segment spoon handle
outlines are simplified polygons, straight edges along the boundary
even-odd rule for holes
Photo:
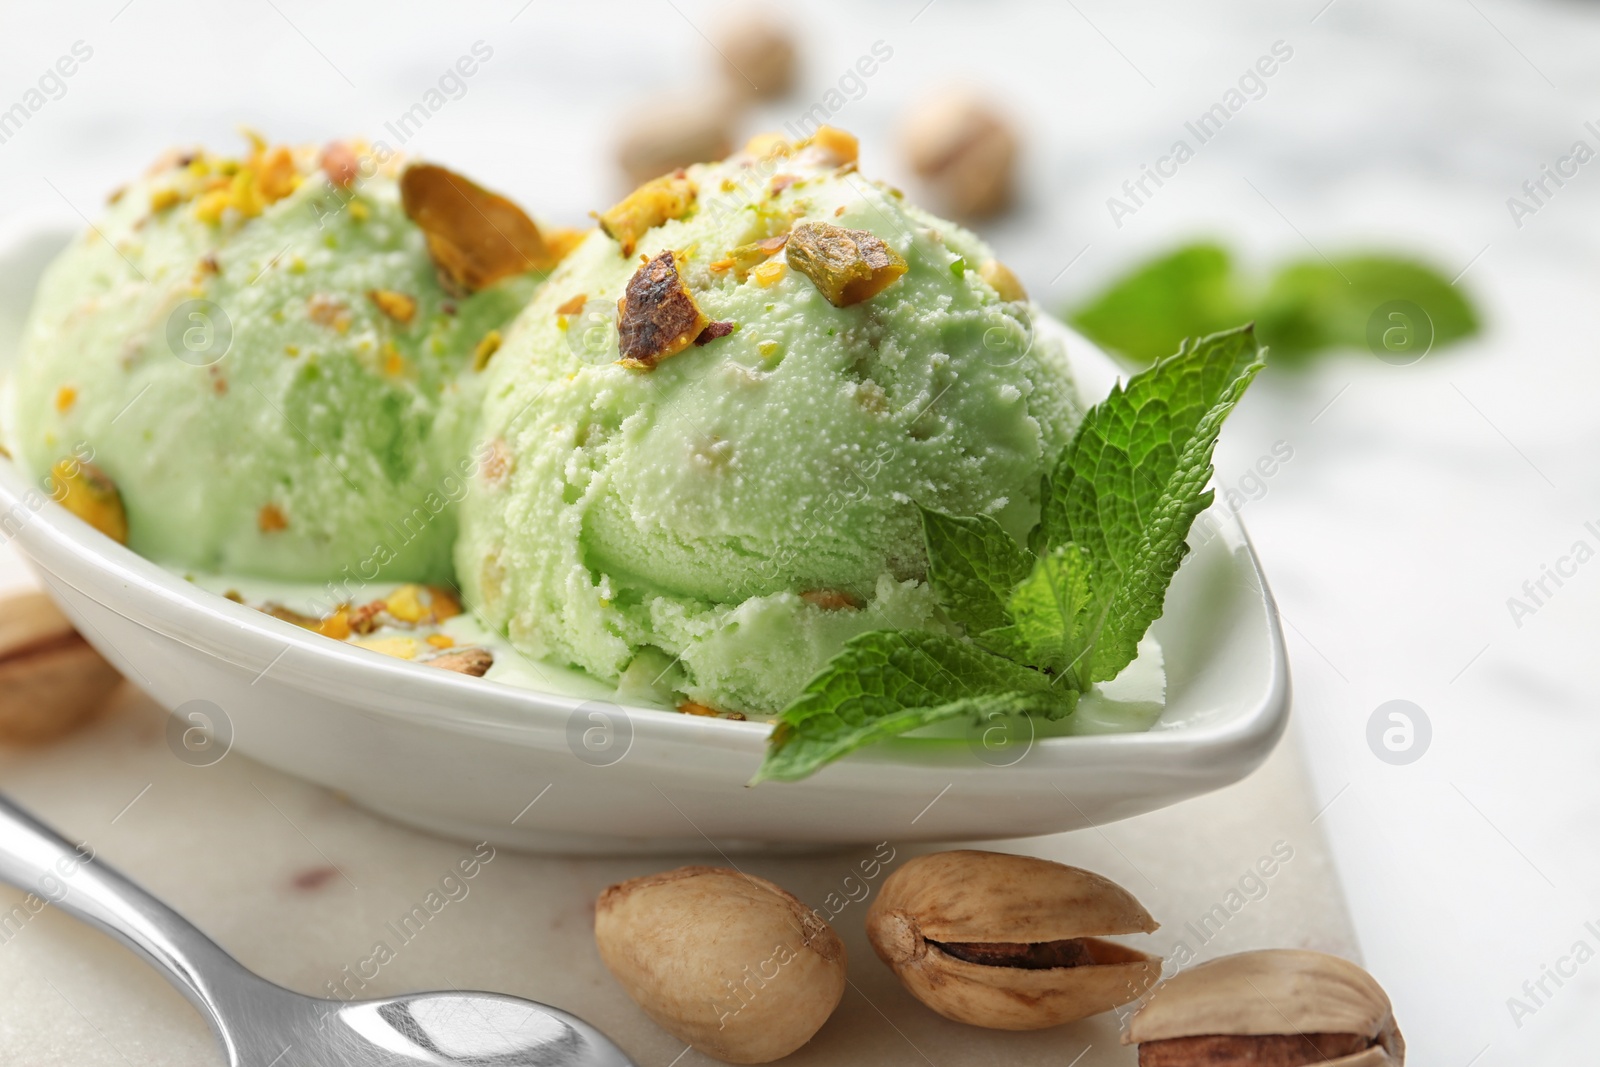
[[[251,977],[232,957],[182,917],[108,865],[97,860],[86,846],[75,846],[0,793],[0,879],[114,936],[156,967],[195,1004],[220,1033],[217,993],[222,985],[232,986]]]

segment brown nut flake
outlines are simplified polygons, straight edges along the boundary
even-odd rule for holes
[[[694,343],[698,346],[703,346],[722,337],[727,336],[734,332],[737,327],[736,323],[732,321],[712,321],[706,326],[695,339]]]
[[[66,458],[53,465],[50,477],[52,495],[63,507],[107,536],[124,545],[128,540],[128,522],[125,508],[116,485],[101,469],[90,463]]]
[[[556,308],[555,313],[559,316],[571,316],[580,313],[587,303],[587,294],[579,293],[567,300]]]
[[[697,186],[680,172],[647,181],[618,203],[599,216],[600,228],[620,244],[623,257],[631,256],[644,233],[668,221],[684,217],[693,209],[697,196]]]
[[[122,677],[79,635],[47,594],[31,592],[0,599],[0,744],[35,744],[51,741],[71,731],[95,715]]]
[[[1103,939],[1099,936],[1153,931],[1158,925],[1129,893],[1100,875],[1033,857],[961,849],[912,859],[887,879],[867,918],[867,933],[875,951],[913,995],[942,1016],[972,1025],[1011,1030],[1041,1029],[1084,1018],[1135,1000],[1160,977],[1161,959]]]
[[[360,174],[360,161],[356,152],[348,143],[341,141],[331,141],[323,148],[318,159],[319,165],[329,180],[335,187],[348,190],[354,186]]]
[[[622,365],[636,369],[648,370],[689,346],[710,323],[687,289],[678,271],[675,254],[670,250],[661,253],[641,266],[631,278],[619,303],[618,338]]]
[[[473,647],[445,652],[423,662],[427,666],[463,674],[473,677],[483,677],[492,666],[494,661],[492,652],[484,648]]]
[[[438,165],[410,164],[401,175],[400,186],[404,212],[426,235],[428,250],[445,288],[459,295],[480,290],[502,279],[533,270],[547,271],[557,263],[534,222],[511,200],[482,188],[465,177]]]
[[[378,309],[389,318],[403,325],[409,325],[415,317],[418,305],[416,298],[393,290],[375,289],[368,291],[367,296]]]
[[[1386,993],[1361,967],[1340,958],[1310,950],[1251,951],[1219,958],[1185,970],[1157,986],[1130,1022],[1122,1042],[1139,1045],[1141,1067],[1205,1067],[1209,1064],[1247,1062],[1265,1067],[1296,1067],[1312,1064],[1346,1067],[1398,1067],[1404,1063],[1405,1046]]]
[[[802,600],[821,609],[830,611],[859,609],[861,605],[859,599],[847,591],[827,589],[805,591],[799,594]]]
[[[995,290],[1003,301],[1024,301],[1028,299],[1026,291],[1021,282],[1011,270],[997,259],[987,259],[980,267],[979,273],[981,278]]]
[[[846,985],[846,949],[834,930],[816,913],[780,887],[763,879],[722,868],[690,866],[609,886],[598,898],[595,911],[595,939],[602,961],[632,999],[663,1028],[704,1053],[734,1064],[767,1063],[792,1053],[811,1039],[837,1007]]]
[[[289,527],[288,517],[276,503],[268,503],[259,510],[257,518],[258,530],[263,533],[271,533],[283,531]]]
[[[788,264],[808,277],[831,304],[840,307],[850,306],[871,299],[907,272],[908,266],[905,260],[882,240],[868,231],[846,229],[829,223],[812,221],[798,224],[790,233],[785,252]]]

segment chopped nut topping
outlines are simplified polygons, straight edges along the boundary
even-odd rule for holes
[[[346,189],[353,187],[359,176],[360,162],[356,152],[348,143],[341,141],[331,141],[323,148],[319,156],[318,163],[330,182],[337,188]]]
[[[169,187],[162,187],[152,191],[150,195],[150,209],[154,214],[170,209],[182,201],[182,196],[176,189]]]
[[[501,279],[532,270],[549,270],[557,263],[533,221],[511,200],[484,189],[459,174],[432,164],[412,164],[405,169],[400,182],[404,212],[426,235],[428,249],[444,287],[458,295],[480,290]]]
[[[384,602],[385,610],[398,621],[416,624],[429,614],[429,609],[423,604],[420,596],[421,588],[416,585],[408,584],[401,587],[387,597]]]
[[[801,179],[796,175],[790,174],[780,174],[774,176],[769,183],[769,196],[776,197]]]
[[[489,454],[483,461],[481,469],[482,476],[486,484],[493,488],[503,487],[509,476],[514,458],[505,440],[497,439],[491,444]]]
[[[703,346],[715,340],[728,335],[735,331],[737,325],[731,321],[715,321],[709,323],[695,339],[695,345]]]
[[[209,252],[201,256],[199,263],[199,269],[201,273],[210,274],[221,274],[221,266],[214,253]]]
[[[581,312],[587,302],[587,295],[579,293],[556,308],[556,315],[570,316]]]
[[[758,285],[764,288],[770,287],[782,279],[787,269],[786,263],[774,261],[764,263],[754,269],[753,274]]]
[[[368,291],[367,296],[377,306],[381,312],[394,321],[407,325],[413,321],[418,307],[416,298],[406,294],[390,290],[374,289]]]
[[[63,507],[107,536],[124,545],[128,542],[128,526],[126,512],[117,487],[105,473],[92,464],[72,459],[64,459],[53,466],[51,472],[51,494]]]
[[[648,370],[689,346],[709,323],[686,287],[678,271],[675,255],[670,249],[648,261],[631,278],[619,303],[618,334],[622,365],[637,369]]]
[[[424,665],[476,677],[483,677],[493,665],[494,660],[492,652],[486,649],[474,647],[443,653],[425,661]]]
[[[79,395],[76,387],[69,385],[59,387],[55,397],[54,406],[58,413],[65,414],[74,406]]]
[[[342,333],[347,332],[352,320],[351,312],[347,306],[335,298],[325,294],[317,293],[308,298],[307,310],[310,320],[321,325],[330,326]]]
[[[1013,272],[997,259],[987,259],[980,268],[979,273],[983,280],[996,290],[1003,301],[1024,301],[1028,299],[1025,288]]]
[[[356,646],[396,658],[410,660],[415,658],[418,652],[417,643],[413,637],[383,637],[355,641]]]
[[[617,204],[599,216],[600,228],[620,243],[622,256],[632,256],[640,238],[648,231],[668,221],[684,217],[694,208],[698,191],[694,183],[679,172],[644,183]]]
[[[287,517],[279,506],[273,503],[268,503],[259,510],[257,519],[259,532],[270,533],[282,531],[288,528],[289,524]]]
[[[833,305],[841,307],[853,305],[872,298],[905,273],[908,268],[906,261],[878,237],[867,231],[846,229],[824,222],[804,222],[795,227],[786,246],[786,258],[789,264],[808,277]]]
[[[289,196],[299,184],[300,176],[292,152],[286,147],[279,147],[256,162],[258,188],[263,201],[270,204]]]
[[[806,591],[800,594],[801,599],[823,610],[831,611],[851,609],[859,609],[862,603],[847,591],[824,589]]]
[[[442,622],[462,614],[462,608],[459,598],[451,589],[439,586],[428,586],[431,610],[435,621]]]
[[[502,344],[502,336],[499,330],[489,330],[475,347],[474,352],[473,366],[475,371],[483,371]]]
[[[818,128],[807,143],[808,147],[816,148],[827,161],[836,166],[857,162],[859,155],[859,141],[853,134],[835,127],[825,125]]]

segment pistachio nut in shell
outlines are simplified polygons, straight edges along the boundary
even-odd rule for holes
[[[1125,1044],[1140,1044],[1140,1067],[1184,1067],[1214,1063],[1246,1062],[1264,1067],[1299,1067],[1310,1064],[1344,1067],[1400,1067],[1406,1049],[1386,993],[1365,970],[1341,958],[1313,951],[1282,949],[1249,952],[1223,957],[1187,969],[1157,986],[1132,1019],[1123,1039]]]
[[[123,679],[74,629],[71,623],[46,594],[30,591],[0,599],[0,744],[39,744],[63,736],[92,717]]]
[[[1129,892],[1097,874],[1039,858],[961,849],[912,859],[888,878],[867,917],[867,934],[878,956],[891,967],[907,990],[937,1013],[956,1021],[997,1029],[1026,1030],[1052,1027],[1103,1012],[1138,998],[1160,977],[1161,958],[1106,941],[1101,936],[1154,931],[1158,924]]]
[[[804,1045],[833,1013],[845,988],[846,949],[833,930],[795,897],[771,882],[724,868],[689,866],[612,885],[601,894],[596,904],[595,935],[602,961],[626,991],[657,1024],[703,1053],[734,1064],[766,1063],[787,1055]]]

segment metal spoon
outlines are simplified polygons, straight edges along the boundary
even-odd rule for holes
[[[299,995],[255,976],[179,915],[107,865],[90,858],[0,794],[0,880],[33,893],[122,941],[159,969],[208,1019],[232,1067],[402,1067],[462,1065],[477,1067],[635,1067],[629,1059],[601,1033],[574,1016],[551,1007],[503,995],[475,992],[423,993],[376,1001],[344,1002]]]

